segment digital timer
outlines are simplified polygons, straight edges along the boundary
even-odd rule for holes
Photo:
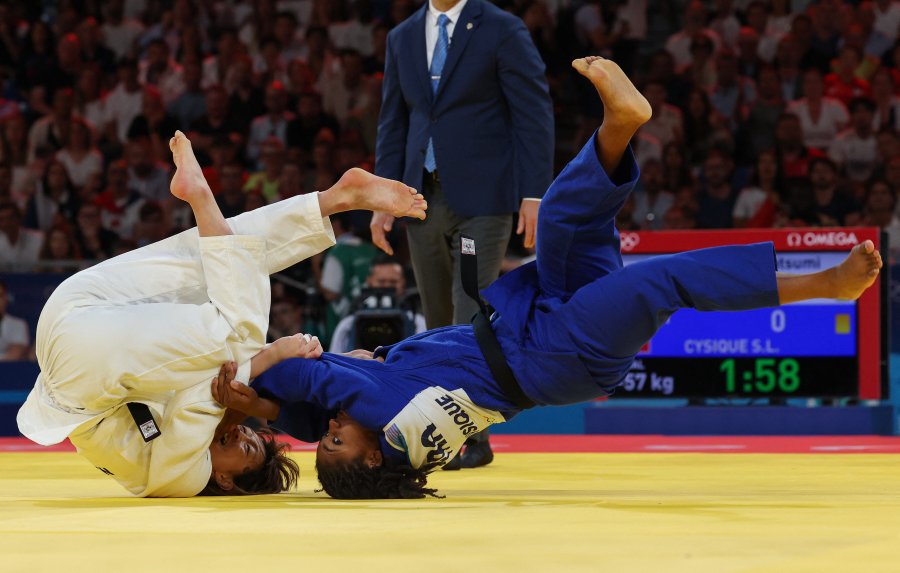
[[[674,313],[637,355],[633,366],[615,393],[620,396],[712,398],[721,397],[775,398],[796,397],[855,397],[874,400],[885,396],[886,343],[881,335],[884,328],[880,307],[886,285],[882,281],[856,301],[813,300],[776,307],[736,312],[702,312],[685,308]],[[856,228],[838,231],[822,230],[706,231],[622,233],[623,264],[627,265],[661,254],[720,245],[774,241],[776,249],[776,259],[778,270],[802,274],[831,268],[843,261],[852,246],[869,238],[879,247],[882,243],[878,229]]]

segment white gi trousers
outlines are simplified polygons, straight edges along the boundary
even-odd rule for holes
[[[250,359],[265,346],[270,304],[269,275],[324,250],[335,242],[329,219],[321,216],[317,193],[278,202],[227,220],[235,235],[200,238],[196,228],[99,264],[70,277],[54,291],[41,313],[36,334],[36,350],[41,373],[16,419],[21,432],[34,441],[48,446],[69,437],[82,455],[137,496],[194,496],[206,486],[212,472],[208,447],[224,411],[212,398],[210,384],[224,362],[238,363],[238,380],[249,382]],[[151,442],[145,443],[126,406],[130,401],[148,404],[162,433]]]

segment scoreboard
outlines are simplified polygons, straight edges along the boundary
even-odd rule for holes
[[[877,281],[858,301],[812,300],[773,308],[734,312],[702,312],[689,309],[677,310],[640,351],[632,368],[615,394],[624,397],[735,397],[752,398],[775,397],[852,397],[863,399],[887,398],[887,355],[886,276],[883,272]],[[798,229],[719,231],[625,232],[620,238],[625,266],[652,256],[714,246],[774,241],[778,271],[802,274],[820,271],[841,263],[853,245],[870,238],[879,249],[885,247],[878,228]]]

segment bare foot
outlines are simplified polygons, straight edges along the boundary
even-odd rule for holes
[[[426,216],[427,203],[423,196],[411,188],[400,182],[376,176],[360,168],[352,168],[345,173],[333,188],[347,194],[347,208],[355,209],[386,212],[396,217],[412,217],[424,220]]]
[[[835,294],[834,298],[845,300],[854,300],[860,297],[862,293],[874,283],[883,265],[880,253],[876,250],[872,241],[868,240],[854,247],[846,259],[839,265],[833,268],[832,278]]]
[[[175,135],[170,140],[169,145],[176,167],[176,171],[170,184],[170,191],[176,197],[190,203],[210,195],[211,191],[194,154],[189,139],[180,131],[176,131]]]
[[[584,58],[573,60],[572,65],[577,71],[590,80],[597,90],[604,105],[604,120],[636,128],[648,121],[652,114],[651,108],[648,102],[615,62],[598,56],[590,56]]]

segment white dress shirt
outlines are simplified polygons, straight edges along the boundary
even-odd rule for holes
[[[439,34],[438,25],[438,18],[442,13],[435,9],[430,1],[426,15],[425,30],[428,67],[430,70],[434,51]],[[446,27],[451,43],[455,27],[459,19],[461,13],[468,0],[462,0],[451,9],[444,13],[449,18],[449,22]]]

